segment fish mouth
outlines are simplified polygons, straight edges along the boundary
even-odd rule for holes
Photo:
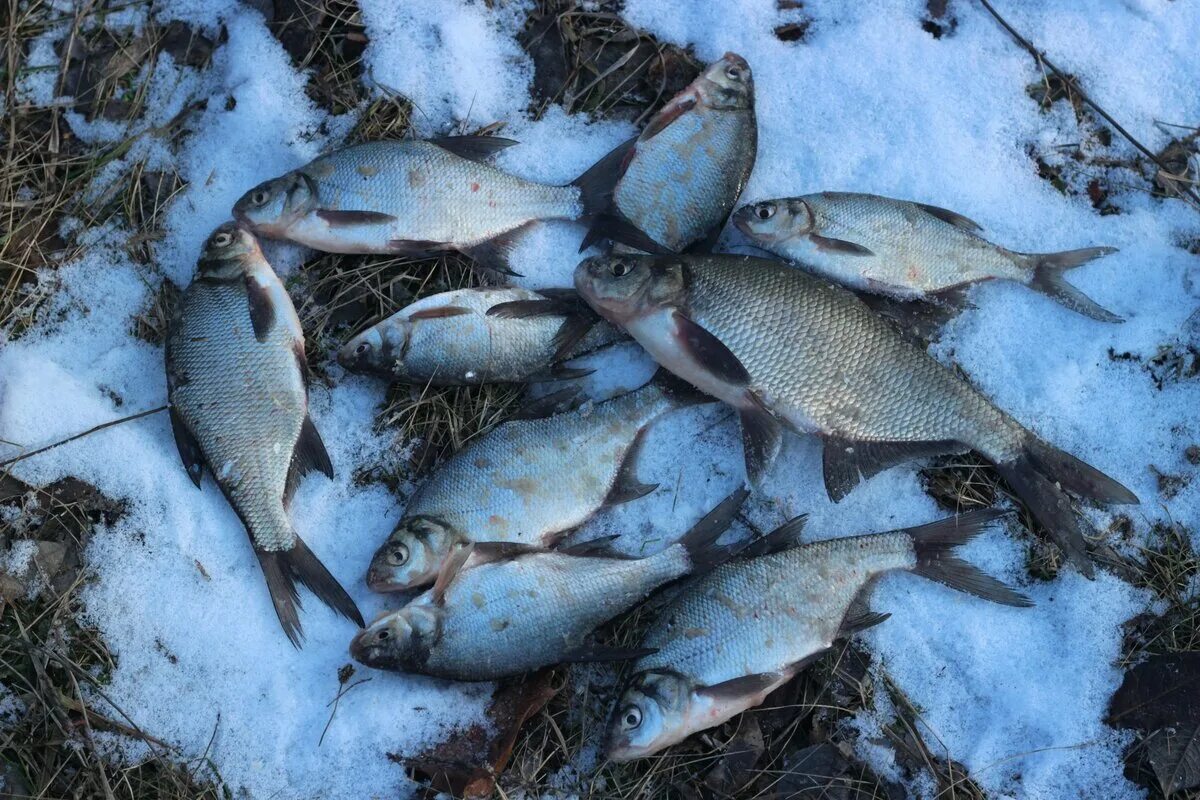
[[[411,588],[408,584],[398,581],[393,575],[391,571],[374,567],[368,569],[366,580],[368,587],[374,591],[383,593],[398,592]]]
[[[752,207],[746,206],[734,213],[732,221],[736,229],[745,235],[749,237],[753,236],[753,232],[750,226],[750,217],[752,213]]]

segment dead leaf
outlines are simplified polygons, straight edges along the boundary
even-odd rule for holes
[[[1146,756],[1165,794],[1200,786],[1200,651],[1152,656],[1145,662],[1129,670],[1110,701],[1107,723],[1114,727],[1138,730],[1143,734]]]
[[[744,714],[741,718],[739,729],[726,748],[725,752],[717,763],[704,778],[705,785],[720,797],[735,797],[742,788],[752,779],[754,768],[759,761],[765,749],[763,736],[756,714]]]

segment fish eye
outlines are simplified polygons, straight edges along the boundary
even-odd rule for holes
[[[389,550],[388,555],[388,560],[391,565],[396,566],[402,566],[409,560],[409,550],[407,546],[403,544],[398,544]]]
[[[771,218],[775,214],[776,209],[774,204],[766,203],[758,205],[755,209],[754,214],[761,220],[766,220]]]
[[[370,344],[367,342],[361,342],[355,349],[355,354],[360,356],[366,354],[370,349]]]
[[[622,277],[628,274],[631,270],[631,266],[627,261],[620,260],[613,263],[611,270],[612,274],[616,277]]]
[[[229,245],[233,242],[233,236],[227,232],[223,231],[213,235],[211,242],[214,247],[225,247]]]
[[[387,640],[390,636],[390,632],[386,629],[382,629],[376,633],[376,640],[381,642]]]
[[[730,66],[726,68],[725,73],[726,77],[736,81],[741,79],[743,72],[738,66]]]
[[[268,193],[264,190],[257,190],[252,194],[251,201],[256,205],[263,205],[268,201],[269,197]]]
[[[623,727],[628,730],[636,729],[642,723],[642,711],[635,705],[629,705],[623,710],[621,715]]]

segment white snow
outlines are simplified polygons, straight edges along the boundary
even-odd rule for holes
[[[1200,531],[1200,489],[1193,480],[1170,501],[1159,497],[1152,469],[1196,478],[1182,451],[1199,440],[1200,382],[1172,382],[1159,391],[1140,363],[1110,360],[1109,350],[1146,356],[1195,334],[1186,322],[1199,305],[1195,258],[1176,244],[1200,231],[1200,217],[1181,202],[1152,199],[1132,173],[1113,197],[1123,213],[1105,217],[1041,179],[1027,152],[1080,141],[1074,118],[1060,105],[1042,114],[1024,90],[1041,76],[1030,60],[976,4],[951,3],[958,28],[939,41],[920,28],[924,2],[899,0],[864,5],[810,1],[801,10],[779,11],[774,0],[746,0],[737,7],[700,0],[626,0],[625,18],[707,61],[733,49],[754,68],[759,126],[759,159],[742,201],[830,189],[876,192],[950,207],[982,223],[996,242],[1033,252],[1107,243],[1122,251],[1071,274],[1071,281],[1129,320],[1121,326],[1091,322],[1022,287],[996,284],[974,291],[976,306],[952,323],[935,353],[960,364],[995,402],[1050,440],[1124,482],[1144,500],[1132,513],[1136,537],[1168,518]],[[251,797],[404,796],[414,787],[385,753],[413,753],[451,726],[477,720],[489,689],[358,670],[372,680],[347,694],[319,747],[353,627],[305,594],[306,647],[297,652],[281,634],[241,525],[209,479],[198,492],[181,469],[166,417],[160,415],[101,433],[17,465],[16,474],[36,485],[74,474],[128,505],[123,519],[96,532],[85,557],[96,578],[85,591],[86,613],[119,659],[105,692],[145,730],[193,758],[206,750],[230,787]],[[163,279],[186,286],[202,242],[242,192],[340,142],[355,116],[330,117],[305,95],[305,80],[255,11],[234,4],[172,1],[155,4],[157,20],[182,19],[228,35],[203,72],[161,60],[154,68],[147,116],[125,131],[71,121],[91,141],[150,131],[100,177],[103,191],[139,160],[178,172],[187,185],[171,204],[153,268],[134,263],[122,247],[132,232],[115,228],[86,231],[88,252],[42,280],[60,282],[38,325],[0,349],[0,439],[33,447],[166,400],[161,350],[134,337],[132,318],[149,304]],[[1090,582],[1070,572],[1049,583],[1033,583],[1023,570],[1028,533],[1008,522],[971,545],[970,558],[1029,593],[1039,605],[1030,611],[996,607],[902,574],[884,579],[873,604],[893,617],[863,637],[876,662],[916,703],[935,753],[960,760],[997,797],[1142,796],[1122,775],[1123,739],[1100,723],[1107,697],[1119,682],[1120,626],[1151,600],[1108,574]],[[533,2],[361,1],[370,84],[380,96],[405,95],[419,134],[469,131],[499,120],[520,144],[499,157],[500,166],[533,179],[565,184],[634,130],[628,123],[594,121],[553,108],[538,122],[527,118],[533,67],[514,40]],[[1189,79],[1200,65],[1191,35],[1200,25],[1200,8],[1183,3],[1129,2],[1080,11],[1064,0],[1003,9],[1151,149],[1168,141],[1154,122],[1200,123],[1200,97]],[[370,555],[403,510],[383,486],[356,481],[409,444],[372,431],[385,388],[371,379],[349,377],[312,389],[313,416],[337,468],[337,478],[309,477],[291,506],[297,530],[372,617],[386,602],[367,591],[361,579]],[[731,412],[710,405],[676,412],[654,426],[637,473],[661,488],[650,498],[603,512],[581,535],[621,531],[628,552],[647,551],[676,536],[742,480],[740,441]],[[862,485],[836,507],[825,498],[816,441],[789,438],[780,462],[747,513],[762,530],[806,512],[809,538],[822,538],[920,524],[942,515],[924,493],[914,467],[895,468]],[[524,240],[513,264],[530,287],[569,284],[581,230],[553,223]],[[10,103],[54,103],[54,30],[31,44],[32,71]],[[606,358],[608,372],[588,380],[597,395],[646,378],[650,365],[627,349]],[[870,740],[891,717],[883,704],[859,716],[860,756],[887,771],[892,751]],[[201,100],[178,148],[151,130]],[[271,245],[267,252],[285,275],[299,268],[306,254],[298,248]],[[772,29],[802,17],[814,19],[804,42],[781,42]],[[1103,529],[1110,515],[1088,512]]]

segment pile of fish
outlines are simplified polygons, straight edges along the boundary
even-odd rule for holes
[[[986,509],[904,530],[799,543],[803,517],[748,542],[725,536],[749,490],[738,490],[661,551],[637,558],[624,555],[612,536],[564,547],[562,540],[607,505],[635,502],[657,488],[637,480],[638,455],[648,426],[673,410],[700,403],[725,402],[740,418],[748,483],[756,487],[770,470],[786,432],[823,439],[823,482],[833,503],[885,468],[932,456],[977,452],[991,462],[1076,569],[1094,572],[1072,496],[1102,504],[1136,503],[1138,498],[1112,478],[1040,438],[873,310],[857,292],[928,301],[976,282],[993,279],[1022,282],[1093,320],[1121,321],[1064,280],[1064,272],[1113,251],[1103,246],[1052,254],[1021,254],[988,242],[970,219],[932,205],[833,191],[735,206],[756,159],[756,130],[752,69],[740,55],[726,54],[653,116],[644,129],[567,186],[547,186],[509,175],[485,161],[513,141],[483,136],[363,143],[338,150],[248,191],[208,241],[169,335],[166,356],[173,430],[185,468],[198,487],[205,467],[245,525],[283,630],[298,647],[302,640],[297,583],[362,628],[349,647],[354,658],[369,666],[463,680],[492,680],[563,662],[631,659],[633,668],[609,722],[608,753],[614,761],[644,757],[754,706],[842,638],[887,618],[869,607],[870,588],[882,573],[903,569],[990,602],[1027,607],[1029,600],[960,558],[955,550],[1001,515]],[[345,369],[421,386],[565,381],[588,373],[571,359],[632,338],[662,367],[650,384],[598,403],[554,392],[458,451],[426,478],[363,573],[369,587],[408,600],[367,627],[349,595],[296,534],[288,518],[288,502],[306,472],[334,470],[307,409],[306,353],[299,319],[256,238],[283,239],[328,252],[420,255],[457,250],[494,277],[514,275],[507,256],[522,230],[544,219],[578,220],[588,226],[583,245],[608,243],[611,254],[586,258],[576,268],[573,287],[461,289],[421,299],[350,339],[336,356]],[[593,639],[596,630],[672,582],[679,588],[638,641],[609,646]],[[772,259],[711,252],[731,215],[735,229]]]

